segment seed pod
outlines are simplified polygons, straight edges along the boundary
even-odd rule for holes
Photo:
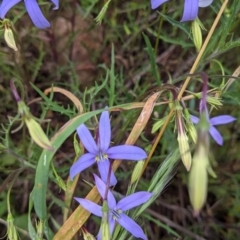
[[[5,26],[4,36],[5,42],[6,40],[7,45],[15,51],[18,51],[18,49],[15,42],[14,36],[12,31],[9,27]]]

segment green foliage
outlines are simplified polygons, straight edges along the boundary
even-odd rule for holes
[[[177,144],[177,134],[173,115],[169,115],[172,109],[172,89],[179,93],[197,56],[190,28],[191,22],[182,23],[178,21],[183,9],[170,0],[155,11],[150,10],[150,1],[73,1],[63,2],[59,10],[44,12],[51,23],[51,29],[39,30],[34,27],[25,13],[24,3],[10,10],[7,16],[18,48],[17,52],[9,48],[3,40],[3,30],[0,57],[1,64],[0,91],[0,114],[1,119],[0,136],[0,238],[5,238],[7,231],[7,217],[10,212],[20,239],[55,239],[60,234],[63,240],[68,237],[59,233],[80,230],[76,224],[73,228],[67,227],[70,220],[88,229],[93,229],[92,235],[97,235],[100,225],[100,219],[90,218],[85,222],[86,213],[82,211],[77,219],[71,219],[74,210],[77,205],[74,201],[70,207],[71,197],[67,201],[67,196],[86,197],[89,192],[94,201],[98,201],[97,194],[92,188],[94,184],[92,174],[97,172],[95,168],[85,169],[80,176],[80,180],[68,181],[70,167],[85,151],[76,135],[76,128],[83,122],[97,135],[99,115],[107,105],[111,113],[112,141],[115,145],[124,143],[130,134],[136,134],[134,127],[145,127],[134,144],[142,147],[149,153],[149,159],[144,161],[143,172],[138,174],[139,178],[132,185],[130,181],[135,163],[122,162],[116,172],[119,182],[113,192],[120,198],[140,190],[154,192],[154,198],[127,214],[141,225],[150,239],[239,239],[240,201],[240,167],[238,150],[240,143],[239,139],[240,99],[239,68],[240,56],[239,52],[240,40],[240,4],[238,0],[229,1],[200,59],[179,103],[186,107],[191,114],[197,115],[201,95],[202,81],[198,73],[204,71],[210,79],[208,101],[211,116],[222,114],[230,114],[238,120],[234,123],[217,127],[224,138],[224,145],[220,147],[211,141],[210,161],[218,178],[209,177],[207,202],[198,220],[193,218],[187,188],[188,174],[182,165]],[[32,115],[49,139],[54,150],[44,150],[34,142],[22,120],[9,85],[11,78],[20,82],[21,97]],[[199,9],[199,18],[208,31],[202,31],[204,42],[221,7],[222,1],[213,1],[212,7]],[[134,239],[131,235],[118,225],[113,233],[113,239]],[[54,86],[66,90],[78,99],[81,106],[81,111],[69,96],[54,90]],[[49,1],[41,1],[41,9],[45,10],[50,9]],[[158,93],[159,97],[144,109],[145,103]],[[195,147],[187,130],[186,132],[193,151]],[[2,31],[7,20],[3,20],[0,24]],[[147,113],[151,118],[145,122]],[[49,88],[53,89],[47,93],[44,91]],[[166,92],[164,86],[170,87]]]

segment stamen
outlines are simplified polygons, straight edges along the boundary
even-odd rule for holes
[[[102,162],[108,159],[108,155],[103,153],[101,152],[103,151],[99,151],[99,154],[95,157],[95,161],[98,161],[96,162],[101,161]]]
[[[113,217],[117,218],[118,219],[122,218],[121,217],[120,213],[122,212],[118,210],[116,211],[117,210],[112,210]]]

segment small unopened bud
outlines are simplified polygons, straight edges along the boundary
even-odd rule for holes
[[[14,51],[18,51],[18,49],[16,45],[13,33],[11,29],[12,28],[10,28],[7,26],[5,26],[4,34],[4,38],[8,46],[14,50]]]
[[[54,150],[48,138],[44,132],[43,131],[40,125],[34,118],[31,114],[28,107],[26,105],[21,99],[14,84],[14,81],[10,81],[10,86],[15,99],[18,105],[18,111],[19,113],[22,117],[27,126],[30,135],[33,140],[36,144],[44,149],[46,149],[52,151]]]
[[[58,178],[56,178],[58,186],[65,191],[66,191],[66,185],[62,178],[58,176],[56,177]]]
[[[42,129],[39,123],[31,116],[30,117],[28,116],[29,117],[24,117],[24,120],[26,124],[29,131],[29,133],[34,142],[39,146],[44,149],[46,149],[50,151],[53,151],[54,149],[51,144],[48,138]]]
[[[182,108],[179,104],[178,102],[175,102],[176,113],[175,115],[176,123],[178,134],[178,138],[177,138],[179,145],[179,149],[183,164],[187,170],[188,171],[190,170],[192,161],[192,158],[190,150],[189,144],[184,125],[184,121],[183,117]]]
[[[184,165],[188,172],[190,170],[192,162],[192,158],[188,141],[188,138],[185,132],[181,133],[179,133],[177,138],[179,145],[179,149],[182,160],[182,161]]]
[[[193,41],[197,50],[197,51],[201,51],[200,50],[202,46],[202,29],[204,28],[202,24],[198,18],[197,18],[193,21],[192,22],[191,29],[192,31]]]
[[[194,210],[194,216],[198,216],[200,211],[205,203],[207,194],[208,172],[207,173],[208,163],[208,155],[204,145],[199,145],[193,157],[192,165],[189,176],[189,184],[188,182],[189,190],[189,194],[191,203]]]
[[[16,228],[14,224],[14,219],[11,213],[9,213],[7,217],[7,235],[9,240],[16,240],[18,239],[17,232]]]
[[[79,141],[78,141],[76,136],[78,135],[75,133],[74,136],[73,144],[76,156],[80,156],[82,152],[82,151],[79,145]]]
[[[166,115],[165,117],[164,117],[156,122],[157,123],[153,123],[155,124],[153,125],[151,133],[155,133],[156,132],[161,128],[165,121],[167,117]]]
[[[197,132],[195,127],[192,122],[188,122],[187,124],[189,135],[190,133],[191,139],[192,139],[195,144],[197,140]]]
[[[135,182],[139,180],[139,177],[141,177],[142,170],[145,162],[144,160],[140,161],[137,161],[137,162],[132,173],[131,180],[131,185]]]
[[[207,102],[212,105],[215,106],[220,107],[218,106],[222,106],[222,104],[220,100],[222,99],[215,97],[217,96],[211,97],[213,96],[207,96]]]
[[[86,240],[96,240],[96,238],[90,233],[85,229],[87,228],[82,227],[81,231],[82,229],[83,239]]]
[[[197,132],[195,127],[191,119],[191,117],[187,109],[185,107],[184,111],[184,115],[186,120],[186,128],[191,137],[192,140],[195,144],[197,141]]]

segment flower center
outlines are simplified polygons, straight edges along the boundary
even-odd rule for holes
[[[108,155],[104,153],[101,151],[100,150],[98,154],[95,158],[95,159],[97,162],[101,161],[102,162],[108,159]]]
[[[116,219],[120,219],[121,217],[121,215],[122,211],[120,210],[112,210],[113,218]]]

